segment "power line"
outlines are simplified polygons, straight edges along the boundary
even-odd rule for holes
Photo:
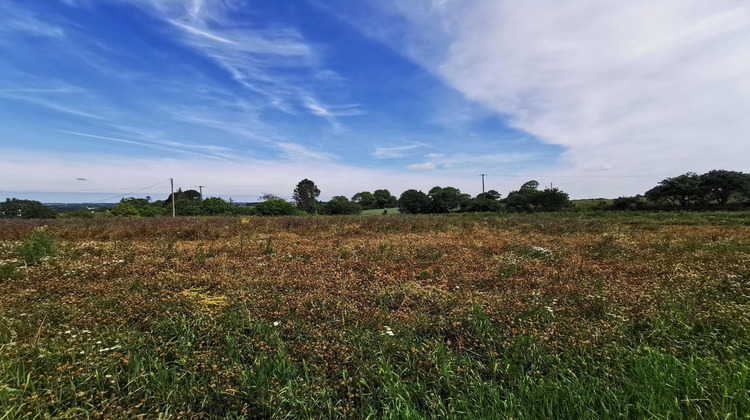
[[[156,186],[171,181],[168,179],[146,187],[142,188],[129,192],[110,197],[105,199],[96,201],[92,201],[91,203],[98,203],[108,201],[116,198],[121,197],[139,192]]]

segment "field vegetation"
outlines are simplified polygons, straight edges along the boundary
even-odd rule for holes
[[[739,419],[750,416],[750,212],[682,213],[599,213],[400,215],[388,216],[115,218],[0,221],[0,418],[114,418],[144,416],[150,418],[576,418],[694,418]]]

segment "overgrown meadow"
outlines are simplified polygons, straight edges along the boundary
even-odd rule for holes
[[[301,217],[248,217],[0,221],[0,418],[356,418],[572,418],[695,418],[738,419],[750,417],[750,213],[602,214]]]

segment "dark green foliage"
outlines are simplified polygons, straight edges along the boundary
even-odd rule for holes
[[[179,190],[174,193],[174,197],[176,201],[183,200],[194,201],[201,202],[201,197],[200,193],[196,190],[192,189],[184,191],[180,188],[177,189]],[[171,193],[164,202],[163,206],[171,206],[172,200],[172,195]]]
[[[317,208],[317,198],[321,193],[313,181],[308,179],[304,179],[298,183],[293,193],[293,199],[297,205],[298,208],[309,213],[314,213]]]
[[[646,203],[641,195],[634,196],[624,196],[614,199],[611,205],[611,209],[616,210],[639,210],[644,208]]]
[[[479,199],[500,200],[502,196],[500,193],[495,190],[490,190],[486,192],[478,194],[476,198],[477,199]]]
[[[568,194],[556,188],[546,188],[537,195],[535,202],[535,211],[559,211],[571,206],[571,202]]]
[[[376,203],[376,208],[388,208],[397,206],[398,202],[398,199],[390,193],[390,191],[386,189],[380,189],[374,191],[373,195],[375,199]]]
[[[459,189],[452,187],[442,187],[436,186],[431,189],[428,194],[431,202],[430,212],[435,213],[448,213],[457,209],[458,209],[462,202],[471,198],[466,194],[462,194]]]
[[[502,204],[498,201],[493,199],[479,198],[467,200],[461,203],[460,212],[498,212],[503,209]]]
[[[750,199],[750,174],[740,172],[723,170],[713,170],[703,174],[688,173],[660,181],[656,186],[645,193],[645,197],[652,203],[659,205],[666,205],[674,207],[694,207],[715,204],[724,206],[733,201],[738,203]]]
[[[412,214],[418,214],[429,213],[431,210],[431,201],[429,196],[421,191],[411,189],[403,192],[398,200],[398,208],[401,213]]]
[[[176,215],[183,216],[198,216],[202,214],[201,202],[199,201],[188,199],[178,199],[175,203],[175,209]]]
[[[359,204],[362,208],[366,210],[376,208],[378,208],[377,203],[375,196],[371,193],[367,191],[363,191],[356,194],[352,197],[351,201]]]
[[[0,202],[0,218],[20,218],[24,219],[41,218],[53,218],[57,216],[56,212],[40,203],[39,201],[9,198],[4,202]]]
[[[568,194],[556,188],[546,188],[540,192],[538,189],[538,181],[527,181],[518,191],[512,191],[504,201],[506,206],[509,210],[521,212],[548,211],[558,211],[570,207],[571,203]]]
[[[227,202],[221,198],[215,197],[211,197],[201,202],[201,211],[203,215],[213,215],[232,214],[233,210],[236,206]]]
[[[331,215],[348,215],[357,214],[361,213],[362,209],[361,205],[355,202],[349,200],[344,196],[335,196],[328,202],[323,205],[323,213]]]
[[[740,172],[723,170],[712,170],[700,176],[701,191],[704,195],[703,200],[709,202],[715,201],[720,205],[727,204],[731,199],[742,200],[750,200],[750,174]]]
[[[293,204],[281,199],[276,199],[263,202],[256,205],[252,208],[255,214],[265,216],[282,216],[299,214],[300,210]]]

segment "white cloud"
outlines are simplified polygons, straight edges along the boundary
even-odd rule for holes
[[[372,154],[375,158],[382,159],[388,159],[399,158],[407,156],[413,154],[413,150],[424,146],[426,145],[420,144],[414,144],[412,145],[401,146],[393,147],[377,147]]]
[[[430,158],[441,158],[445,156],[445,154],[441,153],[428,153],[430,154],[426,154],[425,157]]]
[[[750,152],[750,123],[745,110],[750,108],[750,4],[744,0],[635,0],[626,2],[593,0],[556,1],[552,0],[486,0],[473,2],[447,1],[425,8],[422,3],[393,2],[381,8],[391,21],[397,13],[403,22],[389,26],[396,29],[377,32],[359,16],[354,24],[420,63],[469,98],[495,110],[513,126],[566,149],[557,166],[534,176],[570,176],[569,189],[576,195],[612,195],[642,192],[661,177],[689,171],[703,171],[715,168],[746,169],[746,159]],[[605,170],[630,177],[604,182],[596,176]],[[655,178],[639,177],[651,173]]]
[[[436,165],[434,163],[428,162],[424,162],[426,163],[418,163],[407,165],[406,169],[415,170],[432,170],[436,169]]]

